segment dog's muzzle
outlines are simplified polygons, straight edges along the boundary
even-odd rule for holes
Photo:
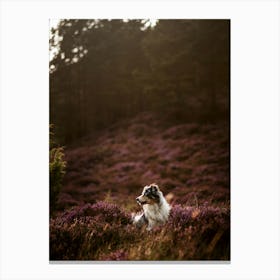
[[[147,203],[145,201],[141,201],[138,196],[136,199],[136,200],[139,205],[143,205]]]

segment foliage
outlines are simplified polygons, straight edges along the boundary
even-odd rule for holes
[[[50,195],[50,209],[52,210],[55,208],[59,193],[60,193],[62,185],[62,181],[65,173],[66,163],[66,161],[64,161],[64,151],[63,147],[56,147],[53,138],[53,134],[51,130],[50,132],[50,141],[49,162],[49,181],[50,187],[49,185]]]
[[[198,208],[194,207],[190,207],[184,208],[178,205],[173,206],[169,220],[165,226],[159,227],[149,232],[144,229],[139,230],[132,225],[128,214],[115,205],[104,203],[106,202],[99,202],[96,204],[88,204],[81,206],[74,207],[69,211],[51,220],[50,227],[50,254],[51,260],[206,260],[210,259],[223,260],[228,260],[230,255],[229,240],[229,208],[218,208],[203,206]]]
[[[59,24],[57,29],[52,29],[50,44],[51,48],[57,47],[59,51],[50,64],[50,98],[51,108],[50,112],[51,122],[56,124],[56,134],[63,143],[68,143],[80,137],[94,132],[99,129],[103,129],[121,119],[127,119],[134,116],[140,112],[149,111],[158,112],[176,120],[190,121],[214,119],[227,116],[229,99],[229,20],[159,20],[154,28],[145,28],[145,20],[62,20]],[[60,38],[59,42],[54,41],[55,36]]]
[[[125,123],[121,122],[103,131],[99,138],[88,137],[74,146],[65,150],[65,158],[67,162],[67,172],[64,178],[64,186],[59,201],[60,208],[64,209],[71,205],[76,205],[83,202],[89,202],[94,203],[101,200],[117,203],[128,209],[135,211],[137,206],[135,200],[142,188],[148,182],[156,182],[163,187],[164,194],[173,194],[173,198],[176,203],[192,205],[201,204],[207,201],[211,205],[229,200],[229,140],[228,125],[222,121],[214,124],[203,124],[191,123],[176,125],[169,125],[154,115],[145,113],[138,116]]]
[[[151,65],[151,72],[147,73],[152,77],[149,81],[150,86],[149,89],[161,102],[155,102],[163,109],[174,108],[182,114],[181,117],[190,118],[191,115],[199,113],[201,111],[209,117],[217,114],[217,110],[222,109],[217,103],[222,99],[223,101],[227,99],[227,95],[222,89],[228,88],[229,64],[229,29],[228,21],[216,20],[160,20],[153,31],[146,36],[143,41],[143,47]]]
[[[168,126],[154,115],[145,113],[125,122],[121,122],[103,131],[99,138],[88,137],[77,142],[75,146],[68,147],[65,151],[65,158],[67,162],[67,172],[63,181],[63,186],[57,202],[57,209],[51,213],[50,230],[50,259],[55,260],[209,260],[228,260],[230,255],[229,154],[228,125],[223,122],[212,124],[203,124],[191,123]],[[137,229],[131,224],[130,214],[141,210],[135,201],[146,182],[157,182],[173,207],[167,224],[150,232]]]

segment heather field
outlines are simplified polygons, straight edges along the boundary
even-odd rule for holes
[[[209,260],[230,260],[230,194],[229,171],[229,124],[221,121],[175,123],[151,113],[142,113],[128,120],[119,121],[95,134],[80,139],[65,147],[64,153],[67,166],[61,190],[58,196],[56,209],[51,209],[50,220],[50,260]],[[135,199],[141,192],[144,185],[157,183],[172,207],[168,223],[151,231],[135,228],[131,223],[131,214],[141,210]]]

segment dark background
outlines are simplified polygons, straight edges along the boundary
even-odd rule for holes
[[[121,119],[131,118],[140,112],[147,111],[159,113],[175,123],[197,121],[203,122],[221,119],[227,120],[229,115],[229,64],[230,20],[159,20],[154,28],[147,27],[147,21],[141,20],[132,20],[125,22],[121,20],[61,20],[57,30],[52,30],[50,46],[56,45],[53,34],[59,35],[62,39],[58,55],[50,63],[50,123],[54,124],[55,134],[61,144],[67,144],[83,136],[107,127]]]

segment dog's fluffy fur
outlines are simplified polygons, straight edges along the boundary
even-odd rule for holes
[[[153,227],[164,224],[166,222],[167,222],[170,210],[170,205],[168,204],[159,188],[156,184],[150,184],[152,185],[145,186],[141,195],[136,198],[137,203],[142,206],[143,212],[140,214],[133,216],[133,222],[136,226],[140,227],[146,224],[148,230],[151,230]]]

